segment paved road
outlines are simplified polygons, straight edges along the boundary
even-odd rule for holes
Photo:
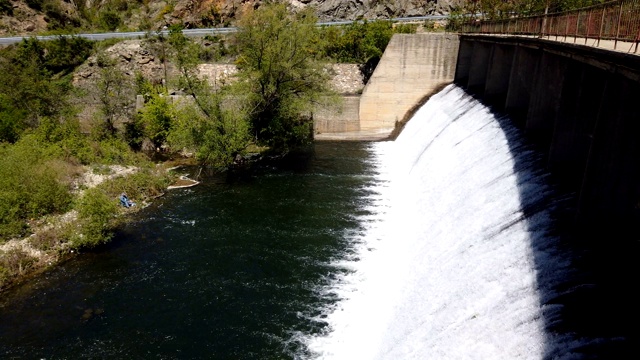
[[[72,35],[96,41],[114,38],[131,39],[142,38],[149,34],[154,35],[158,33],[154,32],[135,31],[137,32],[117,32],[103,33],[81,34]],[[194,37],[217,34],[231,33],[237,31],[237,27],[226,27],[224,28],[185,29],[183,32],[186,36]],[[431,16],[410,17],[394,18],[389,20],[400,22],[406,22],[447,19],[447,15],[429,15]],[[19,42],[28,37],[16,36],[18,37],[0,37],[0,45],[7,45]],[[355,21],[339,21],[337,22],[320,22],[317,26],[325,26],[348,25]],[[61,36],[73,36],[71,35],[56,35],[52,36],[35,36],[40,40],[50,40],[55,39]],[[164,30],[159,33],[167,35],[169,30]]]

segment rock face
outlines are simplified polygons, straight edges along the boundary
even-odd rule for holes
[[[43,0],[39,2],[31,0],[0,0],[0,36],[23,35],[33,35],[58,28],[88,28],[87,32],[99,31],[95,28],[100,22],[100,14],[106,11],[114,11],[122,20],[118,30],[157,30],[173,24],[181,24],[188,28],[229,26],[234,24],[236,19],[246,10],[258,8],[264,0],[149,0],[142,3],[135,1],[128,2],[123,0]],[[321,21],[329,21],[417,16],[433,14],[447,14],[453,4],[460,3],[464,0],[286,0],[293,10],[298,10],[312,7]],[[89,13],[93,14],[92,22],[86,19]]]
[[[317,13],[321,20],[327,21],[338,20],[353,20],[361,18],[366,19],[381,19],[395,17],[401,17],[420,16],[432,14],[443,14],[448,12],[450,5],[450,1],[424,0],[332,0],[325,1],[319,0],[304,0],[302,1],[292,0],[291,3],[301,3],[307,6],[312,6],[317,9]]]

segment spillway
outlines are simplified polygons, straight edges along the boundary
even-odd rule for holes
[[[554,287],[572,273],[570,262],[556,245],[553,214],[560,201],[539,165],[539,155],[524,143],[518,130],[455,85],[449,85],[419,109],[395,141],[372,144],[378,176],[372,208],[373,215],[363,220],[368,228],[357,245],[356,256],[337,265],[349,268],[350,272],[324,291],[334,293],[341,300],[326,309],[327,332],[309,340],[309,348],[321,359],[513,359],[571,358],[572,349],[582,346],[567,334],[550,336],[547,330],[555,306],[544,303],[558,295]]]

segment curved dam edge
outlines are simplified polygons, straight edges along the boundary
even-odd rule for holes
[[[319,109],[314,112],[314,136],[316,140],[334,140],[367,141],[385,140],[393,137],[400,124],[407,121],[411,113],[431,95],[454,80],[459,44],[459,35],[446,33],[424,33],[420,34],[394,34],[374,72],[360,96],[343,96],[343,107],[341,112],[329,112]]]

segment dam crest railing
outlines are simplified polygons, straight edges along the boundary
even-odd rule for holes
[[[522,17],[510,17],[502,19],[484,19],[476,17],[461,24],[460,33],[516,35],[533,36],[567,42],[579,43],[599,47],[604,46],[631,53],[637,53],[640,41],[640,0],[619,0],[569,11]],[[625,46],[629,46],[628,51]]]

